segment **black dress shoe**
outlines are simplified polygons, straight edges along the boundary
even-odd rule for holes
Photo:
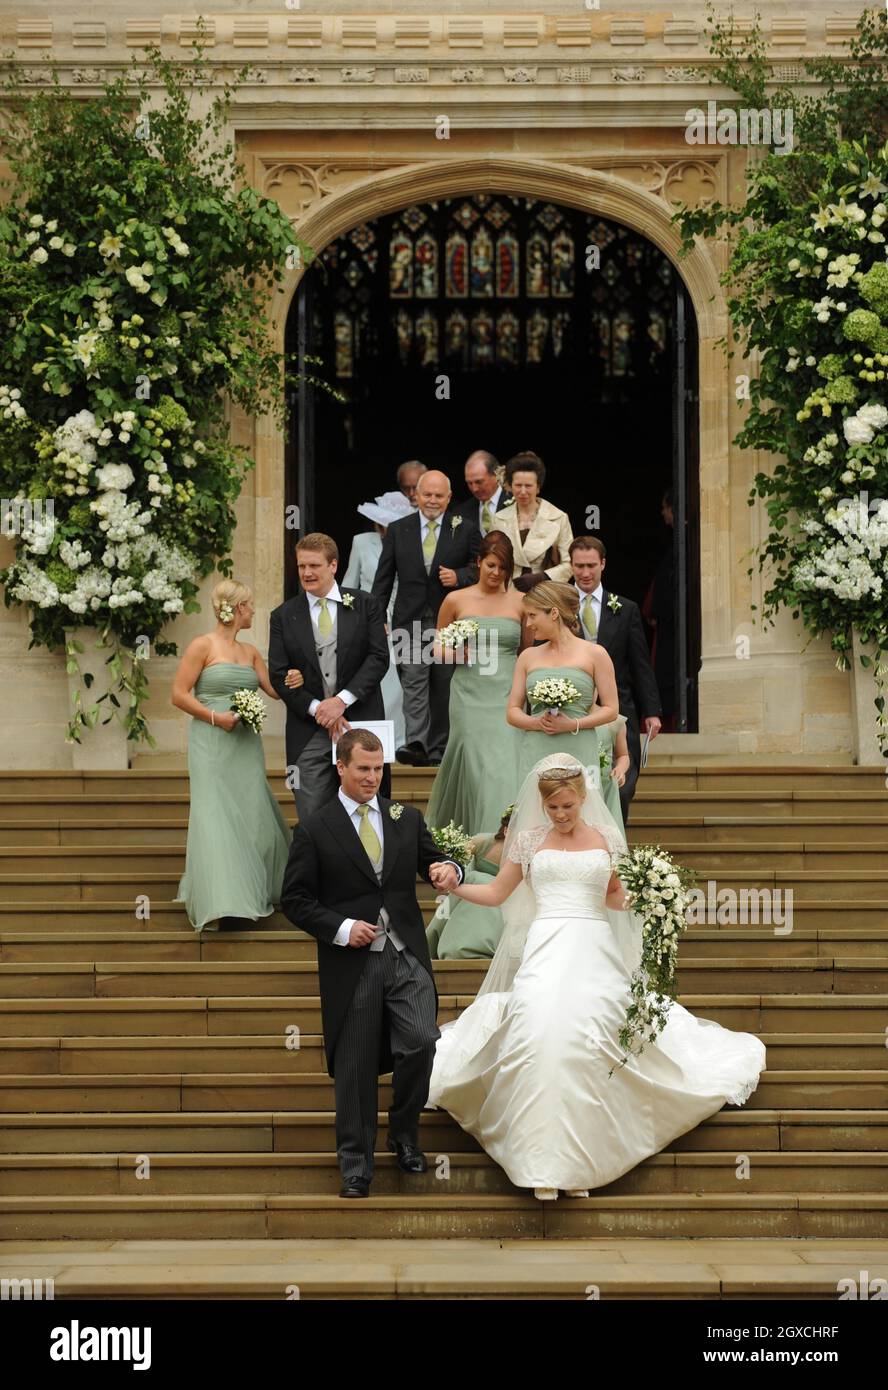
[[[426,1157],[419,1147],[411,1143],[402,1143],[389,1138],[387,1144],[390,1151],[397,1154],[398,1165],[403,1171],[411,1173],[422,1173],[428,1171],[428,1163]]]
[[[359,1178],[353,1178],[344,1181],[343,1185],[339,1194],[341,1198],[367,1198],[369,1195],[369,1181]]]
[[[396,751],[395,758],[398,763],[414,766],[421,766],[425,765],[426,757],[425,751],[420,744],[414,742],[406,745]]]

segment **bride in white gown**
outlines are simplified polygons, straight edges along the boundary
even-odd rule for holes
[[[673,1002],[662,1034],[624,1064],[619,1038],[629,1000],[629,980],[641,957],[641,925],[623,908],[627,897],[612,866],[627,844],[585,768],[569,755],[556,754],[539,761],[526,778],[510,824],[499,873],[491,885],[455,888],[457,896],[489,907],[503,904],[506,926],[479,995],[457,1020],[442,1027],[431,1080],[429,1105],[446,1109],[486,1150],[516,1186],[532,1188],[540,1200],[582,1195],[613,1181],[727,1104],[742,1104],[757,1087],[766,1052],[759,1038],[697,1018]]]

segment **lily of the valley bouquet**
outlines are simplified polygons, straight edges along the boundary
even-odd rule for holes
[[[445,651],[453,653],[453,660],[458,662],[466,658],[468,645],[478,635],[479,625],[474,619],[457,619],[440,630],[437,635],[438,642]]]
[[[562,677],[549,677],[537,681],[530,692],[531,704],[537,709],[545,708],[548,713],[558,713],[581,700],[581,693],[572,682]]]
[[[241,722],[257,734],[261,734],[267,711],[265,703],[257,691],[244,688],[234,693],[231,704],[231,710],[240,716]]]
[[[451,859],[465,867],[474,854],[475,844],[462,825],[457,826],[452,820],[447,826],[438,828],[434,827],[430,828],[432,839],[444,858]]]
[[[679,937],[685,931],[690,889],[696,880],[694,871],[676,864],[669,853],[654,844],[630,847],[615,863],[615,872],[629,894],[629,908],[642,924],[642,956],[630,982],[630,1002],[619,1038],[620,1045],[627,1054],[619,1065],[625,1064],[629,1054],[639,1056],[647,1042],[655,1040],[666,1024],[669,1009],[675,997],[675,980]]]

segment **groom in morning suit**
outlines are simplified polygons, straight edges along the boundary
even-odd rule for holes
[[[607,550],[597,537],[578,536],[570,544],[570,557],[574,583],[579,591],[581,636],[603,646],[613,660],[618,691],[620,713],[625,716],[630,766],[619,795],[624,823],[628,823],[629,809],[639,777],[641,750],[639,721],[653,740],[661,729],[661,704],[656,680],[651,664],[639,607],[626,597],[615,598],[602,586]]]
[[[302,593],[271,612],[268,659],[270,681],[286,706],[286,759],[289,773],[295,767],[294,797],[300,821],[324,804],[339,787],[330,744],[349,728],[346,712],[352,720],[382,720],[386,717],[380,684],[390,662],[383,613],[371,596],[359,590],[340,590],[335,580],[339,552],[334,539],[322,533],[308,533],[297,542],[297,563]],[[284,684],[288,668],[297,667],[305,677],[303,687],[291,690]],[[390,774],[386,768],[384,789],[388,790]]]
[[[403,1171],[421,1174],[429,1165],[418,1143],[420,1111],[426,1105],[437,1038],[437,998],[423,920],[416,896],[417,871],[445,894],[463,880],[462,869],[452,860],[443,861],[417,808],[395,804],[377,794],[383,770],[382,744],[371,731],[358,729],[346,733],[338,742],[339,793],[295,828],[282,890],[282,909],[290,920],[316,938],[324,1039],[328,1071],[335,1081],[337,1155],[343,1182],[340,1197],[367,1197],[373,1174],[378,1108],[378,1076],[393,1070],[393,1100],[389,1115],[388,1145]]]
[[[455,668],[453,664],[433,662],[430,651],[438,611],[448,591],[477,581],[476,556],[482,539],[476,526],[457,512],[450,510],[451,490],[447,475],[434,470],[422,474],[417,485],[417,511],[390,524],[384,539],[371,593],[386,612],[396,577],[398,584],[392,622],[393,649],[404,698],[405,746],[396,752],[397,761],[418,766],[437,765],[443,757],[449,731],[449,685]]]

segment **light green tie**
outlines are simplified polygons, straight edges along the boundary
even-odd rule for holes
[[[482,526],[485,536],[490,530],[493,523],[489,502],[484,502],[482,509]]]
[[[591,595],[587,595],[582,605],[581,610],[582,621],[590,637],[594,639],[597,635],[597,621]]]
[[[372,863],[375,865],[381,857],[381,848],[379,839],[369,819],[370,803],[363,803],[356,808],[361,821],[359,832],[359,838]]]
[[[424,556],[427,562],[431,562],[435,552],[438,523],[435,519],[428,522],[427,534],[423,544],[423,550]]]
[[[319,634],[323,637],[330,635],[333,629],[333,621],[332,616],[329,610],[326,598],[319,598],[320,611],[318,617],[317,626]]]

